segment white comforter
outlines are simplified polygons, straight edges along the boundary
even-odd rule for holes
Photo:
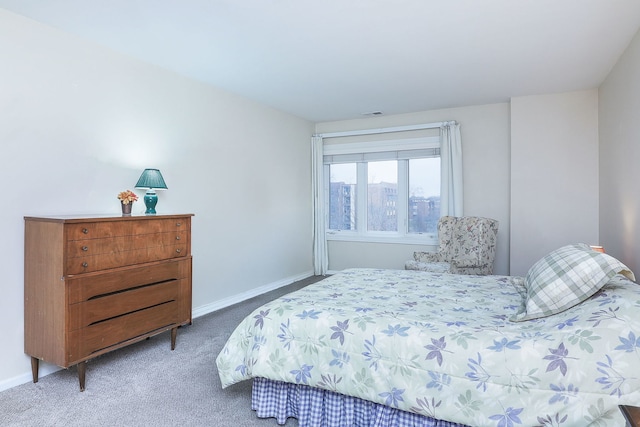
[[[255,376],[323,388],[431,417],[474,426],[623,426],[624,422],[617,405],[640,404],[640,286],[618,275],[593,297],[568,311],[542,319],[516,323],[508,320],[521,303],[511,281],[522,279],[504,276],[464,276],[397,270],[351,269],[264,305],[249,316],[239,325],[216,360],[223,387]]]

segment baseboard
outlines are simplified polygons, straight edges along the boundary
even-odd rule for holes
[[[0,391],[2,391],[33,381],[32,374],[30,370],[29,372],[1,381],[0,382]],[[63,369],[55,365],[52,365],[41,361],[39,364],[39,379],[45,376]]]
[[[192,317],[196,318],[230,306],[279,288],[289,285],[297,281],[305,279],[314,275],[313,271],[309,271],[299,275],[286,278],[279,281],[270,283],[254,289],[217,301],[213,303],[198,307],[192,310]]]
[[[307,278],[313,276],[313,271],[309,271],[299,275],[286,278],[251,290],[213,303],[202,306],[192,310],[192,317],[196,318],[212,312],[246,300],[265,293]],[[33,381],[31,370],[30,371],[6,380],[0,381],[0,391],[2,391]],[[39,378],[42,378],[63,368],[40,361],[39,366]]]

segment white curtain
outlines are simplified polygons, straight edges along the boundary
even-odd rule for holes
[[[441,201],[440,212],[441,216],[451,215],[452,216],[463,216],[463,184],[462,161],[462,150],[460,132],[460,125],[454,121],[450,122],[444,122],[440,128],[441,160]]]
[[[325,229],[325,216],[323,166],[323,138],[315,136],[311,140],[312,148],[312,174],[313,196],[313,253],[314,275],[326,275],[328,268],[328,256]]]

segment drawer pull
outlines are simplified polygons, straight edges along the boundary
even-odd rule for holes
[[[83,246],[82,249],[82,251],[86,251],[84,252],[88,251],[89,248],[87,246]]]
[[[176,253],[181,253],[181,249],[179,247],[177,250],[176,248]]]
[[[178,227],[179,227],[183,224],[181,222],[177,222],[176,225]]]
[[[87,228],[83,228],[82,231],[83,234],[88,234],[89,230]]]
[[[88,267],[88,263],[87,262],[83,262],[82,265],[83,268],[87,268]]]
[[[176,236],[176,240],[181,240],[181,237],[180,236]]]

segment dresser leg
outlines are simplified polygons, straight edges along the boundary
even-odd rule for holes
[[[78,375],[80,390],[82,393],[85,389],[85,384],[86,366],[87,362],[86,361],[84,362],[80,362],[77,366]]]
[[[39,359],[34,357],[31,357],[31,365],[32,371],[33,383],[37,383],[38,382],[39,372]]]
[[[171,329],[171,350],[173,350],[175,349],[177,333],[178,328],[176,327]]]

